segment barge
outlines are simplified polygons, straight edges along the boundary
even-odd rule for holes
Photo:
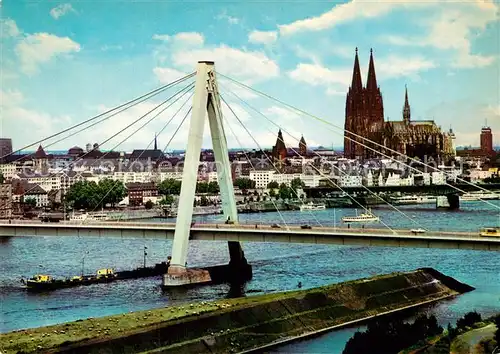
[[[147,277],[159,276],[167,273],[170,262],[170,261],[155,264],[153,267],[142,267],[131,270],[116,272],[108,268],[97,270],[96,275],[88,275],[74,276],[70,278],[62,279],[56,279],[49,275],[35,275],[31,278],[27,279],[21,279],[21,281],[25,286],[26,290],[34,292],[51,291],[66,288],[96,284],[101,283],[107,283],[121,280],[142,278]]]

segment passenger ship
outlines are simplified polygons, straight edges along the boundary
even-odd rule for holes
[[[371,210],[369,210],[368,213],[363,213],[359,215],[353,216],[347,216],[342,218],[343,223],[363,222],[376,222],[380,221],[380,218],[372,214]]]
[[[398,197],[391,198],[392,202],[397,205],[419,204],[428,204],[435,203],[437,198],[434,196],[421,196],[414,195],[410,196],[406,196]]]
[[[500,194],[492,193],[481,192],[477,192],[475,193],[466,193],[460,197],[461,202],[462,201],[469,201],[488,200],[496,200],[500,199]]]
[[[310,211],[321,210],[325,210],[326,208],[325,204],[319,203],[320,204],[315,204],[311,202],[310,203],[301,205],[300,207],[300,211]]]
[[[92,214],[86,213],[82,213],[84,214],[74,214],[70,216],[70,221],[82,221],[80,222],[89,221],[105,221],[110,220],[108,214],[104,213],[96,213]]]

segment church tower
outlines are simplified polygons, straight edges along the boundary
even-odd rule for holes
[[[373,151],[363,146],[367,144],[370,148],[370,143],[360,137],[376,141],[381,142],[380,132],[383,131],[384,123],[383,101],[381,92],[377,82],[372,48],[370,51],[370,59],[366,87],[363,87],[360,68],[359,66],[358,49],[356,48],[352,82],[349,88],[346,100],[345,136],[344,141],[344,157],[351,159],[360,158],[365,159],[377,155]]]
[[[302,156],[306,156],[307,154],[307,145],[305,140],[303,136],[302,136],[299,143],[299,154]]]
[[[282,129],[279,129],[277,138],[275,146],[273,148],[272,153],[272,157],[277,160],[283,160],[286,158],[287,152],[283,137],[281,130]]]
[[[406,84],[405,86],[405,100],[403,110],[403,120],[406,125],[408,125],[410,122],[411,116],[411,112],[408,98],[408,94]]]

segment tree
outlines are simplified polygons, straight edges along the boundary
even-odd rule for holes
[[[287,184],[282,183],[279,187],[278,193],[280,198],[280,199],[285,200],[290,199],[292,194],[290,188],[285,185]]]
[[[161,206],[165,206],[172,205],[174,202],[174,197],[171,195],[169,194],[167,195],[159,201],[159,203]]]
[[[121,181],[108,179],[104,179],[98,182],[98,186],[99,204],[104,206],[107,204],[111,204],[112,208],[116,204],[123,200],[123,198],[127,195],[127,191],[124,185]]]
[[[92,181],[79,181],[72,185],[66,193],[65,198],[69,205],[76,209],[94,209],[98,207],[101,199],[100,196],[98,184]]]
[[[207,193],[208,191],[208,183],[204,182],[198,182],[196,186],[196,193]]]
[[[267,188],[270,189],[278,189],[279,187],[279,186],[278,182],[274,181],[272,181],[268,183]]]
[[[255,181],[248,178],[236,178],[233,183],[233,185],[243,190],[244,189],[251,189],[255,188]]]
[[[494,322],[495,324],[497,329],[494,335],[494,338],[497,343],[497,344],[500,348],[500,315],[498,315],[494,318]]]
[[[3,184],[5,180],[3,173],[0,172],[0,184]]]
[[[218,183],[219,182],[214,181],[213,182],[209,182],[207,188],[208,193],[212,194],[216,194],[219,193],[220,189]]]
[[[291,188],[292,192],[295,197],[299,198],[298,190],[301,189],[303,189],[305,186],[304,182],[299,178],[296,178],[291,181]]]
[[[154,204],[151,200],[147,200],[145,204],[144,203],[145,208],[149,210],[153,208]]]
[[[158,190],[160,194],[165,195],[170,195],[170,194],[174,195],[178,195],[180,194],[181,186],[181,181],[170,178],[162,181],[158,186]]]
[[[269,191],[269,195],[272,201],[272,198],[276,197],[276,193],[275,189],[270,189]]]
[[[31,207],[35,208],[37,203],[35,198],[26,198],[24,201],[24,203]]]

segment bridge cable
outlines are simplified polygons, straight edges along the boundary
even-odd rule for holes
[[[113,150],[122,144],[155,119],[166,110],[172,106],[194,88],[194,83],[191,83],[188,88],[188,90],[182,89],[186,90],[178,97],[172,102],[157,113],[145,123],[112,148]],[[176,116],[189,100],[193,94],[190,95],[190,96],[167,122],[160,131],[160,133],[165,129]],[[92,211],[93,213],[97,208],[105,199],[118,184],[119,180],[115,180],[111,187]],[[155,141],[156,137],[150,141],[146,148],[147,149],[142,150],[136,160],[140,159],[140,158],[151,145]],[[161,103],[146,114],[146,115],[150,113],[154,110],[158,108],[166,102],[164,101]]]
[[[286,130],[282,128],[268,117],[264,114],[241,98],[235,93],[230,90],[228,91],[248,107],[263,117],[269,122],[281,129],[293,139],[299,141],[301,140],[292,135]],[[423,228],[423,226],[401,210],[382,198],[374,192],[367,187],[362,185],[363,188],[378,199],[382,201],[405,217],[418,226]],[[333,165],[331,166],[335,168],[340,172],[345,175],[349,175],[338,167]],[[294,148],[290,148],[294,152],[301,157],[304,162],[305,158],[299,154],[297,152]],[[313,150],[310,150],[317,156],[322,157],[318,153]],[[320,171],[315,166],[311,165],[315,170]],[[273,130],[267,129],[272,133]],[[322,177],[324,175],[321,173]]]
[[[180,90],[146,113],[113,135],[102,142],[103,143],[97,144],[100,146],[106,143],[132,126],[143,119],[149,114],[171,100],[178,95],[187,89],[191,89],[195,84],[191,83],[186,86]],[[65,166],[60,169],[54,173],[49,174],[49,177],[52,177],[64,171],[65,168],[70,168],[74,166],[78,162],[84,159],[84,157],[93,152],[97,150],[97,147],[80,156],[75,160],[70,163],[69,166]],[[97,159],[101,159],[108,155],[111,151],[106,152]],[[24,195],[35,188],[34,186],[26,191],[25,191],[20,195]]]
[[[249,131],[244,125],[240,118],[238,117],[232,108],[224,98],[224,97],[221,93],[220,95],[221,99],[229,109],[238,121],[243,127],[252,139],[256,143],[259,150],[263,151],[261,147],[257,141]],[[267,154],[264,154],[264,155],[274,168],[278,174],[283,175],[285,174],[281,172],[280,172],[275,163],[271,160]],[[292,191],[297,197],[301,203],[301,205],[305,205],[304,201],[300,198],[299,197],[297,190],[291,186],[289,187]],[[313,212],[309,210],[309,212],[318,225],[323,226],[319,220],[316,217]],[[275,206],[277,208],[276,203]],[[242,145],[241,148],[243,149]]]
[[[395,150],[391,149],[359,135],[339,127],[321,118],[315,116],[264,93],[229,77],[219,73],[223,77],[247,89],[257,93],[262,96],[268,98],[281,104],[294,113],[313,118],[323,123],[345,131],[345,132],[362,139],[370,142],[373,144],[413,161],[420,165],[431,168],[435,171],[444,173],[450,176],[450,172],[444,171],[403,154]],[[349,137],[342,133],[336,132],[331,129],[329,129],[337,134],[341,134],[346,139],[360,145],[373,151],[414,170],[421,174],[422,172],[412,166],[397,160],[392,157],[387,155]],[[475,184],[461,178],[457,177],[458,180],[476,188],[490,193],[499,195],[499,194]],[[462,193],[466,193],[465,191],[449,183],[444,184]],[[486,200],[480,199],[483,202],[497,209],[500,209],[500,207]]]
[[[363,209],[367,212],[371,214],[371,211],[369,210],[364,206],[357,200],[348,193],[330,178],[314,166],[312,166],[321,176],[326,178],[327,179],[335,186],[343,192],[353,201]],[[389,225],[380,220],[380,222],[392,232],[392,233],[397,234]]]
[[[60,135],[99,118],[128,105],[133,103],[135,104],[125,109],[130,108],[135,105],[141,102],[136,102],[142,99],[148,99],[162,92],[167,89],[180,83],[194,76],[197,73],[192,73],[187,75],[168,84],[162,86],[145,94],[117,106],[97,115],[82,122],[76,124],[59,132],[25,146],[12,152],[7,154],[0,157],[0,161],[9,156],[14,155],[26,149],[36,145]]]
[[[369,142],[382,148],[390,151],[405,158],[424,166],[429,167],[438,172],[443,172],[446,174],[450,174],[446,171],[444,171],[415,159],[408,156],[399,152],[360,135],[347,130],[332,123],[324,119],[311,114],[284,102],[272,96],[262,92],[249,86],[242,83],[223,74],[218,73],[223,77],[238,85],[256,93],[264,97],[268,98],[281,104],[291,111],[304,115],[341,130],[354,136]],[[458,176],[457,179],[466,184],[470,185],[479,189],[490,193],[494,193],[492,191],[460,178]],[[356,143],[360,143],[345,135],[342,135],[347,139]],[[456,190],[466,193],[462,190],[456,188]],[[378,153],[378,151],[370,149]],[[452,184],[450,187],[454,187]],[[394,158],[388,157],[392,159]]]
[[[225,121],[231,132],[234,136],[238,144],[242,150],[244,154],[252,169],[253,170],[255,171],[256,169],[250,158],[244,149],[240,141],[229,123],[228,119],[224,116],[223,118]],[[269,197],[271,201],[287,230],[290,231],[290,228],[276,204],[272,197]],[[236,118],[236,115],[229,105],[228,107]],[[227,104],[222,96],[221,97],[222,101]]]

